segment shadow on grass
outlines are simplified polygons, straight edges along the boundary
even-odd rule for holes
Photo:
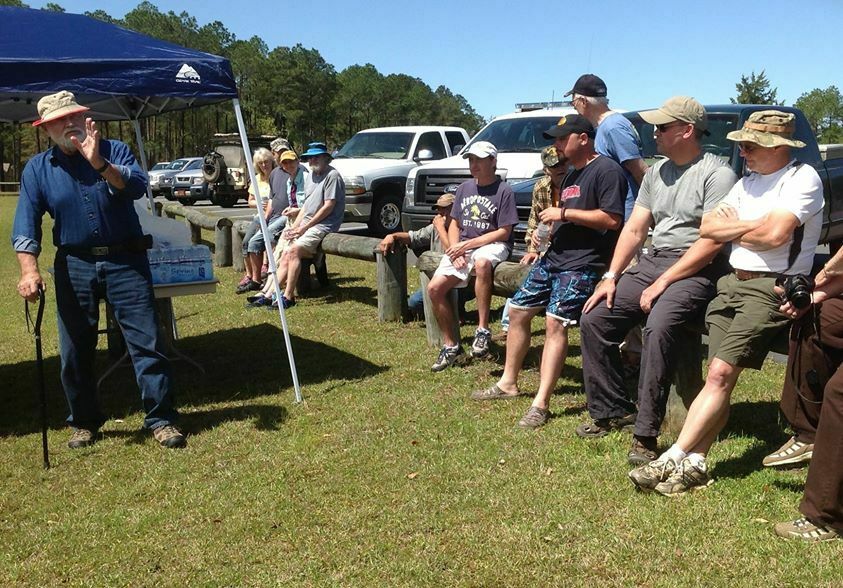
[[[764,443],[755,445],[741,455],[717,462],[712,473],[713,477],[730,478],[743,478],[761,468],[762,459],[772,451],[779,447],[786,437],[779,420],[779,406],[777,402],[769,401],[757,401],[753,402],[742,402],[732,405],[727,426],[720,434],[720,439],[731,435],[753,437]]]
[[[178,407],[198,407],[214,403],[237,402],[243,405],[187,412],[183,424],[189,432],[194,433],[230,420],[254,420],[256,428],[270,430],[282,424],[287,416],[285,409],[268,405],[245,404],[249,399],[278,394],[281,390],[292,401],[292,380],[281,328],[268,323],[248,327],[224,330],[179,340],[178,345],[181,352],[199,362],[207,372],[203,378],[195,368],[182,361],[172,362],[173,382]],[[315,341],[293,336],[292,343],[300,384],[304,388],[336,379],[344,381],[367,378],[389,368],[374,364],[358,356]],[[0,366],[0,382],[4,383],[0,396],[4,409],[0,414],[0,436],[23,435],[39,431],[41,426],[34,360]],[[99,395],[102,411],[110,418],[124,418],[140,409],[140,394],[129,364],[119,369],[104,382]],[[48,401],[48,423],[51,428],[64,428],[67,409],[59,377],[59,357],[45,358],[44,370]],[[106,351],[97,353],[97,373],[101,375],[110,364]]]

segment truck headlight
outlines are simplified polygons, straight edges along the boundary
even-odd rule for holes
[[[346,195],[360,195],[366,193],[365,183],[363,177],[359,176],[355,176],[353,177],[344,177],[345,189]]]
[[[406,182],[405,193],[407,197],[411,199],[414,195],[415,187],[415,177],[409,177]]]
[[[203,183],[204,179],[201,177],[197,177],[192,180],[192,184],[195,185],[200,185]]]

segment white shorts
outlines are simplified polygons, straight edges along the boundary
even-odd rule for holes
[[[315,256],[317,249],[323,240],[331,231],[321,226],[316,226],[310,228],[303,234],[296,239],[295,243],[303,254],[302,257],[311,257]]]
[[[508,244],[504,242],[494,242],[466,252],[466,266],[460,269],[455,268],[447,255],[443,255],[439,266],[435,271],[434,276],[440,275],[457,277],[461,281],[454,287],[461,288],[466,286],[470,275],[472,274],[477,259],[486,259],[490,261],[493,267],[499,263],[508,259],[510,254],[510,248]]]

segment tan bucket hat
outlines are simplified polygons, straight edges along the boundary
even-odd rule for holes
[[[57,93],[42,97],[37,104],[37,110],[40,118],[32,123],[32,126],[38,126],[44,123],[64,117],[73,114],[90,110],[89,108],[78,104],[73,93],[66,91],[61,91]]]
[[[680,121],[692,124],[698,129],[702,131],[707,131],[707,117],[705,109],[698,101],[691,97],[685,96],[675,96],[668,99],[660,108],[638,113],[645,122],[655,125],[665,124],[676,121]]]
[[[805,147],[805,143],[792,138],[795,128],[795,114],[774,110],[755,111],[747,118],[741,130],[734,131],[727,133],[727,139],[737,142],[750,142],[765,147],[788,146],[798,148]]]
[[[434,210],[438,208],[444,208],[453,205],[455,198],[454,194],[450,193],[446,193],[438,198],[434,206]]]

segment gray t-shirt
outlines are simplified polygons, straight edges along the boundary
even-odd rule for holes
[[[332,232],[338,231],[344,219],[345,195],[345,186],[341,175],[334,167],[328,166],[323,174],[311,173],[305,187],[306,193],[306,198],[301,211],[305,216],[305,221],[313,217],[322,206],[325,201],[332,200],[336,201],[335,205],[330,214],[316,226]]]
[[[272,211],[270,220],[279,217],[282,211],[289,206],[289,200],[286,187],[290,176],[279,166],[272,170],[269,177],[271,196]]]
[[[410,246],[413,250],[418,249],[429,248],[430,251],[443,253],[444,251],[438,232],[432,223],[418,230],[413,230],[409,231]]]
[[[699,239],[699,230],[703,214],[713,210],[737,181],[737,176],[723,161],[713,154],[706,153],[685,166],[678,166],[668,159],[659,161],[647,171],[642,182],[636,204],[649,210],[654,218],[652,247],[657,250],[686,250]]]

